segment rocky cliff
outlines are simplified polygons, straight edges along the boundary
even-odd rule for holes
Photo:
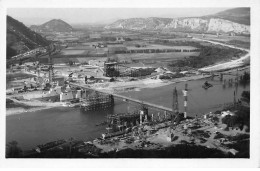
[[[122,19],[115,22],[109,25],[105,26],[105,29],[118,29],[141,30],[162,30],[179,31],[188,32],[211,33],[222,33],[220,32],[228,33],[233,32],[237,34],[243,34],[247,35],[250,34],[250,26],[245,24],[240,23],[249,23],[245,21],[248,16],[247,16],[244,9],[242,10],[243,14],[237,14],[241,9],[238,10],[228,10],[221,13],[217,13],[216,15],[205,16],[201,17],[177,18],[172,19],[170,18],[140,18]],[[243,16],[243,20],[239,22],[239,16]],[[249,19],[250,21],[250,14]]]
[[[240,24],[230,21],[222,19],[216,18],[207,19],[199,18],[192,18],[172,19],[168,19],[162,18],[163,21],[159,21],[161,20],[157,18],[156,22],[152,20],[149,17],[148,19],[144,18],[138,18],[133,19],[119,20],[109,25],[105,26],[105,29],[117,29],[140,30],[160,30],[183,31],[190,32],[209,33],[213,33],[222,32],[226,33],[233,32],[237,34],[250,34],[250,26],[242,24]]]

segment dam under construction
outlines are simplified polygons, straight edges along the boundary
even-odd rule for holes
[[[236,145],[236,140],[243,140],[249,138],[249,134],[250,92],[250,57],[249,50],[218,41],[207,40],[212,37],[202,34],[185,34],[176,39],[174,34],[172,40],[166,40],[167,34],[162,38],[160,34],[154,32],[146,38],[140,36],[144,33],[138,33],[137,40],[133,40],[117,35],[115,43],[108,38],[101,41],[96,40],[95,35],[87,35],[79,41],[65,42],[53,41],[50,45],[30,51],[22,55],[16,55],[7,62],[8,67],[6,99],[6,136],[7,148],[14,144],[13,140],[17,141],[24,150],[23,156],[31,158],[55,155],[68,157],[79,156],[89,158],[112,156],[122,156],[127,157],[132,155],[131,151],[146,153],[165,152],[166,148],[183,147],[204,150],[215,154],[216,151],[226,156],[236,156],[241,150]],[[63,33],[59,33],[61,37]]]

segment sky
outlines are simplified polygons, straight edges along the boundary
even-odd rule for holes
[[[212,14],[228,9],[229,8],[9,8],[7,10],[7,14],[16,19],[22,22],[26,25],[37,25],[42,24],[52,19],[61,19],[70,24],[81,24],[96,23],[100,24],[102,23],[106,24],[111,23],[119,19],[134,18],[141,17],[145,18],[146,17],[163,17],[167,18],[184,17],[190,17],[207,15]]]

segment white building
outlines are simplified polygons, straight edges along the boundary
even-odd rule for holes
[[[221,113],[221,117],[225,117],[225,116],[229,115],[233,116],[235,114],[229,111],[222,111]]]
[[[73,99],[73,95],[72,91],[68,92],[63,92],[65,93],[61,92],[60,96],[60,100],[61,102],[64,101]]]

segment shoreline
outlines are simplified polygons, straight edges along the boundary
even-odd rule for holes
[[[226,62],[216,63],[212,65],[203,67],[203,68],[198,69],[199,71],[206,72],[219,72],[227,70],[231,70],[235,68],[243,67],[246,63],[245,61],[248,60],[250,60],[250,49],[243,48],[235,46],[236,45],[231,45],[223,43],[213,41],[204,39],[196,38],[192,38],[195,40],[203,41],[218,45],[225,46],[231,48],[238,49],[247,52],[247,53],[242,56],[241,56],[237,59],[228,61]]]
[[[113,83],[109,85],[109,83],[101,84],[92,88],[97,90],[101,90],[108,93],[119,93],[133,91],[139,91],[142,89],[151,88],[156,88],[166,86],[172,84],[181,83],[179,82],[193,81],[203,79],[210,77],[212,76],[210,75],[195,75],[193,76],[185,77],[172,79],[166,80],[154,80],[150,79],[141,80],[134,82],[128,82],[131,84],[125,85],[124,86],[124,82],[121,82]]]
[[[106,88],[100,87],[94,89],[105,91],[104,92],[115,94],[125,92],[136,91],[140,91],[143,89],[149,88],[149,89],[161,87],[166,86],[171,84],[175,84],[180,82],[193,81],[203,79],[210,77],[210,75],[194,75],[196,76],[185,77],[168,80],[142,80],[136,81],[140,84],[137,84],[133,82],[129,85],[121,86],[120,85],[124,84],[123,82],[115,83],[115,84],[111,86],[107,86]],[[6,116],[16,115],[29,112],[33,112],[57,107],[61,107],[63,103],[64,102],[55,102],[55,103],[36,101],[38,100],[26,101],[20,101],[16,99],[12,98],[12,96],[7,99],[11,99],[14,103],[19,104],[25,105],[25,106],[30,108],[28,109],[21,107],[10,108],[6,108]]]
[[[24,101],[20,101],[13,98],[7,98],[10,99],[13,101],[13,104],[17,104],[24,105],[24,107],[21,106],[21,107],[6,108],[6,116],[17,115],[23,113],[35,112],[36,111],[48,109],[58,107],[62,107],[63,102],[57,102],[53,103],[37,101],[36,100],[32,101],[27,101],[29,102]]]
[[[56,108],[53,106],[47,106],[43,107],[33,107],[29,109],[21,108],[23,107],[12,108],[6,109],[6,118],[7,116],[18,115],[23,113],[27,113],[43,110],[52,108]]]

